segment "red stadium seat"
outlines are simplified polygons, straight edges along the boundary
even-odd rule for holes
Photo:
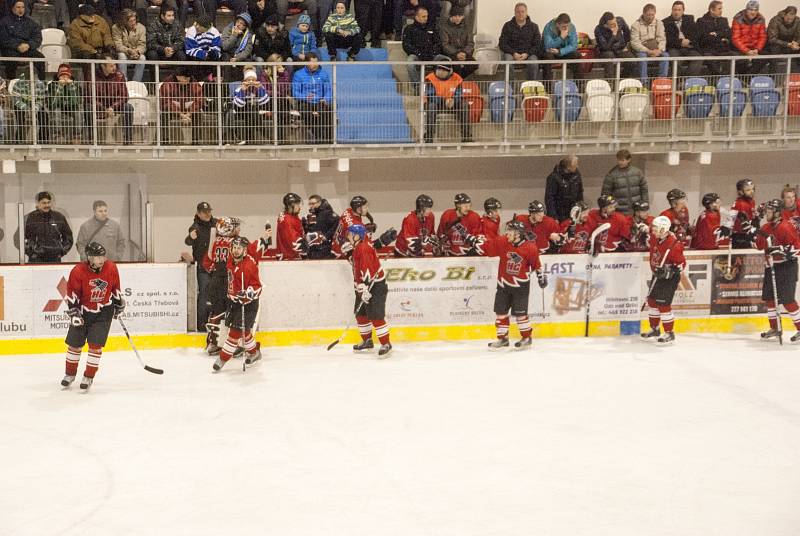
[[[461,84],[463,97],[466,101],[469,107],[469,123],[479,123],[481,119],[485,104],[484,98],[482,97],[479,85],[475,82],[469,81],[465,81]]]
[[[675,93],[675,101],[673,104],[672,80],[668,78],[657,78],[652,81],[651,90],[651,106],[653,110],[653,119],[671,119],[670,105],[674,106],[676,113],[681,104],[682,99],[679,93]]]
[[[788,108],[788,115],[793,116],[800,116],[800,74],[791,74],[789,79]]]

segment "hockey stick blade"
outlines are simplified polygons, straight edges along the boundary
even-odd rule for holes
[[[341,340],[341,338],[334,341],[327,346],[327,351],[329,351],[337,345]]]
[[[160,375],[164,373],[164,370],[149,366],[150,365],[146,365],[145,364],[144,369],[149,372]]]
[[[138,352],[138,351],[133,341],[121,316],[120,315],[117,319],[125,334],[137,359],[146,371],[150,372],[154,374],[163,375],[165,370],[149,366],[150,365],[145,364]]]

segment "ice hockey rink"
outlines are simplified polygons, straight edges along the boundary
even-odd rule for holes
[[[131,352],[106,353],[90,393],[61,389],[62,355],[0,357],[4,410],[0,419],[3,484],[0,488],[0,535],[395,535],[478,536],[501,535],[795,536],[800,533],[800,347],[758,342],[753,336],[679,335],[676,345],[661,348],[633,337],[535,340],[533,349],[523,352],[488,353],[484,342],[397,344],[390,360],[353,355],[344,343],[329,353],[319,347],[265,348],[265,360],[242,373],[240,359],[212,375],[211,359],[197,350],[146,351],[144,361],[166,370],[162,377],[144,372]]]

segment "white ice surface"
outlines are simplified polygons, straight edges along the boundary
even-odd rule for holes
[[[2,411],[0,421],[0,535],[389,535],[486,536],[500,535],[597,536],[798,536],[800,523],[800,348],[760,343],[744,337],[679,335],[678,344],[664,349],[630,338],[537,340],[533,349],[522,353],[488,353],[483,342],[398,345],[391,360],[354,357],[344,344],[327,354],[322,348],[266,349],[266,360],[242,374],[238,359],[214,376],[211,359],[194,350],[144,352],[145,360],[167,371],[161,378],[144,372],[131,352],[107,353],[90,394],[60,390],[63,356],[0,357]]]

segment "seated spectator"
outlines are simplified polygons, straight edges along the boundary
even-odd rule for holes
[[[435,138],[438,113],[452,112],[456,117],[460,127],[462,136],[462,142],[468,143],[472,141],[469,119],[469,106],[462,96],[462,79],[449,65],[437,65],[433,73],[426,76],[426,91],[425,114],[426,121],[424,137],[425,143],[432,143]]]
[[[186,61],[184,50],[184,38],[186,31],[175,21],[175,8],[166,4],[161,10],[159,18],[152,22],[147,31],[147,45],[146,58],[151,61]]]
[[[442,0],[441,5],[441,12],[438,20],[447,20],[451,15],[453,7],[460,7],[463,11],[463,15],[467,21],[471,21],[471,17],[473,9],[473,0]],[[470,26],[470,30],[472,30],[471,25]]]
[[[53,196],[50,192],[44,191],[36,194],[36,209],[25,216],[24,221],[24,251],[28,258],[28,263],[60,263],[62,257],[68,253],[73,244],[73,237],[71,229],[64,215],[52,209]],[[14,245],[19,249],[19,229],[14,236]]]
[[[631,26],[631,48],[638,57],[645,58],[668,57],[669,55],[666,49],[666,37],[663,22],[656,18],[656,7],[652,4],[645,4],[642,15]],[[647,85],[648,75],[648,62],[641,62],[639,66],[640,70],[640,79],[643,85]],[[669,60],[662,60],[659,64],[659,77],[666,77],[669,73]]]
[[[732,26],[732,43],[736,52],[747,57],[744,61],[737,61],[736,68],[737,73],[759,74],[766,66],[767,60],[754,59],[766,54],[767,36],[765,19],[759,12],[760,6],[758,0],[749,0],[746,5],[745,9],[739,12],[734,16]]]
[[[137,15],[133,10],[123,9],[120,16],[119,22],[112,27],[112,37],[117,54],[118,60],[131,60],[136,62],[132,79],[128,77],[128,64],[121,64],[120,70],[126,78],[141,82],[144,74],[147,40],[145,27],[137,21]]]
[[[206,17],[200,17],[195,22],[192,27],[188,28],[185,35],[184,44],[185,52],[188,60],[195,61],[216,61],[220,59],[222,54],[222,39],[220,33],[213,25],[210,19]],[[214,78],[217,70],[213,67],[195,67],[195,78],[199,80]]]
[[[439,30],[440,40],[443,54],[453,61],[475,61],[473,56],[474,48],[474,41],[471,29],[466,26],[464,10],[460,5],[453,5],[448,19],[442,21]],[[478,65],[457,65],[453,67],[455,72],[465,79],[477,70]]]
[[[177,14],[177,7],[176,0],[135,0],[134,5],[138,20],[140,21],[145,25],[149,33],[150,19],[148,12],[148,8],[158,8],[159,14],[163,8],[167,6],[172,7]]]
[[[225,28],[222,33],[222,59],[231,62],[239,62],[251,60],[253,51],[254,35],[250,28],[253,20],[247,12],[237,15],[236,19]]]
[[[723,56],[732,54],[731,43],[731,31],[726,17],[722,17],[723,5],[719,0],[710,1],[708,12],[698,19],[697,23],[698,37],[698,49],[703,56]],[[724,61],[705,61],[711,75],[720,75],[726,70]]]
[[[633,54],[628,49],[630,42],[630,30],[625,20],[621,17],[616,17],[610,12],[605,12],[602,16],[594,31],[597,48],[600,57],[609,59],[620,58],[632,58]],[[604,63],[604,72],[606,78],[615,78],[617,73],[616,66],[613,62]],[[631,63],[624,63],[620,65],[620,76],[626,76],[631,70]]]
[[[531,21],[525,3],[520,2],[515,5],[514,18],[504,24],[499,41],[499,48],[503,52],[505,61],[534,61],[525,65],[528,80],[538,80],[538,72],[539,66],[534,60],[538,60],[542,52],[542,39],[538,25]]]
[[[285,60],[277,53],[267,57],[266,62],[278,64],[274,66],[269,66],[263,69],[260,79],[267,92],[271,99],[275,99],[272,104],[277,111],[277,127],[278,143],[282,144],[286,142],[291,121],[290,113],[292,108],[290,95],[291,83],[290,73],[282,63]]]
[[[335,4],[335,11],[329,15],[323,27],[323,33],[331,61],[336,61],[337,49],[347,49],[347,60],[353,62],[361,47],[362,38],[359,26],[354,16],[347,12],[347,8],[344,1],[337,1]]]
[[[429,17],[428,10],[423,7],[418,7],[415,13],[414,23],[405,28],[403,33],[402,46],[409,63],[407,67],[409,77],[412,82],[419,82],[421,79],[419,66],[413,65],[413,62],[422,61],[433,61],[440,52],[440,46],[436,29]]]
[[[565,60],[570,59],[579,59],[577,33],[575,27],[571,22],[570,16],[565,13],[561,13],[557,18],[548,22],[545,26],[542,33],[543,37],[543,49],[542,59],[549,60],[561,59]],[[545,80],[551,80],[552,76],[553,64],[545,64],[543,68]],[[568,65],[568,69],[572,78],[577,78],[578,63],[573,63]]]
[[[701,56],[697,47],[698,40],[697,27],[694,20],[694,16],[685,14],[685,5],[683,1],[677,0],[673,3],[670,16],[663,19],[668,53],[670,57],[694,57]],[[702,71],[702,62],[698,61],[688,62],[688,76],[699,76]]]
[[[304,123],[309,130],[310,138],[309,142],[315,144],[330,143],[333,139],[331,108],[332,87],[329,75],[321,69],[316,52],[308,52],[307,57],[308,65],[294,72],[292,84],[292,93],[296,101],[296,105]]]
[[[100,59],[114,51],[114,45],[109,26],[105,19],[97,14],[92,4],[83,4],[79,9],[79,17],[70,24],[67,42],[73,58],[86,59]],[[88,69],[84,67],[84,75]]]
[[[50,120],[54,128],[53,133],[56,137],[55,143],[71,144],[76,145],[81,143],[81,133],[83,126],[83,99],[79,88],[73,79],[72,71],[69,65],[63,64],[59,66],[55,80],[49,82],[47,90],[47,98]]]
[[[123,259],[127,242],[122,233],[119,223],[109,218],[107,202],[97,199],[93,204],[93,217],[82,224],[75,242],[76,248],[80,256],[81,261],[86,261],[85,247],[92,242],[97,242],[104,246],[107,252],[106,257],[110,260],[117,262]]]
[[[193,140],[193,134],[200,126],[201,115],[205,103],[202,88],[193,78],[191,69],[187,66],[179,66],[176,71],[165,79],[159,91],[160,105],[162,116],[162,127],[166,133],[173,134],[176,126],[182,133],[189,128],[189,136],[182,136],[181,141]],[[177,136],[161,135],[168,142],[175,143]]]
[[[263,62],[267,58],[275,54],[279,54],[284,59],[288,58],[290,59],[292,55],[288,32],[280,26],[277,15],[270,15],[262,25],[257,28],[254,48],[254,52],[257,62]]]
[[[276,0],[247,0],[247,11],[251,17],[252,21],[251,27],[255,30],[261,27],[266,21],[270,17],[274,16],[277,21],[278,13],[277,3]]]
[[[232,105],[229,111],[229,123],[233,128],[233,135],[238,144],[243,145],[248,143],[263,144],[268,140],[268,122],[272,116],[270,98],[264,85],[259,81],[255,68],[250,66],[245,66],[243,73],[243,82],[235,89],[232,99]]]
[[[306,11],[301,17],[305,16],[308,18],[307,22],[309,29],[313,28],[313,32],[315,39],[315,43],[321,41],[321,28],[329,12],[322,13],[319,8],[319,0],[290,0],[302,7]],[[289,0],[276,0],[277,4],[279,18],[284,25],[288,11],[288,6]],[[316,52],[316,43],[313,50]]]
[[[34,70],[34,79],[31,85],[29,74],[27,69],[21,71],[14,87],[12,104],[14,109],[17,128],[16,141],[33,143],[33,132],[28,130],[33,126],[33,112],[36,116],[38,143],[47,143],[49,139],[48,116],[45,106],[46,98],[46,87],[43,81],[38,78],[38,73]],[[32,97],[35,90],[36,98]]]
[[[25,15],[25,2],[21,0],[14,0],[11,5],[11,13],[0,20],[0,56],[12,58],[44,58],[39,49],[42,43],[41,28],[33,19]],[[5,63],[5,77],[10,80],[15,78],[19,68],[27,68],[28,64],[24,62],[10,61]],[[34,66],[40,78],[44,78],[44,62],[37,62]]]
[[[133,107],[128,101],[129,96],[125,76],[117,68],[114,58],[110,55],[106,55],[104,59],[108,61],[99,64],[95,74],[95,94],[96,98],[95,105],[98,119],[103,119],[110,124],[117,123],[121,117],[123,128],[123,143],[128,146],[131,142]]]
[[[299,17],[297,26],[289,32],[289,39],[293,58],[297,61],[307,61],[307,57],[309,53],[317,54],[317,40],[315,34],[311,31],[311,20],[310,16],[304,14]]]
[[[440,13],[440,5],[438,0],[394,0],[393,27],[395,40],[402,40],[403,32],[407,18],[414,18],[417,8],[424,7],[429,12],[429,18],[433,21],[438,21]]]
[[[800,53],[800,18],[797,17],[797,8],[793,6],[789,6],[780,12],[770,20],[767,31],[768,37],[769,52],[772,54],[779,54],[783,55]],[[774,72],[779,73],[786,73],[786,60],[779,60],[774,62]],[[798,66],[798,62],[794,60],[793,65],[796,71]]]

